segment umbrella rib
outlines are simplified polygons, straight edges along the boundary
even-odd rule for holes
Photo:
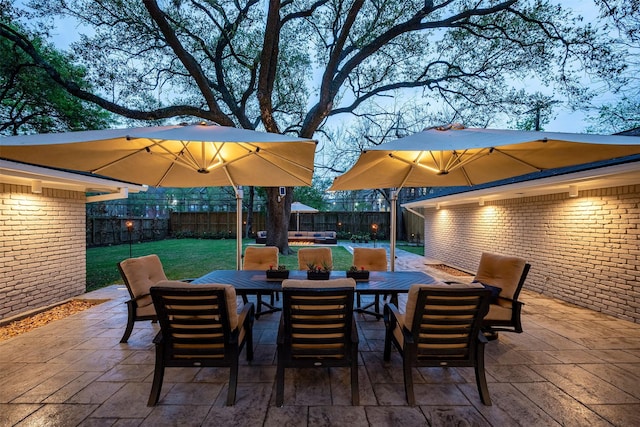
[[[389,157],[396,160],[403,162],[411,166],[418,166],[422,168],[426,169],[435,173],[439,173],[442,172],[438,169],[422,164],[423,163],[413,162],[396,156],[392,154],[394,153],[389,153]]]
[[[256,154],[253,152],[249,152],[228,162],[221,159],[219,163],[212,165],[207,168],[207,171],[211,171],[217,169],[221,167],[226,168],[227,166],[254,154]]]
[[[222,167],[226,175],[228,180],[232,187],[234,187],[234,191],[238,192],[237,191],[237,187],[229,172],[227,166],[226,168],[226,165]]]
[[[494,148],[493,151],[495,151],[501,154],[510,158],[511,159],[524,165],[532,168],[538,171],[542,171],[545,169],[536,166],[532,164],[514,156],[503,151],[497,148]]]
[[[246,144],[250,146],[255,149],[256,154],[260,151],[266,151],[270,155],[278,158],[283,161],[300,168],[307,172],[311,172],[314,170],[299,164],[292,160],[286,157],[263,148],[251,143]],[[275,164],[264,157],[262,156],[259,157],[275,166]]]
[[[156,153],[162,157],[168,157],[169,157],[172,162],[186,167],[192,170],[196,170],[196,171],[201,169],[196,160],[192,156],[187,148],[187,144],[184,143],[184,141],[179,141],[183,148],[179,153],[172,152],[159,142],[162,141],[169,141],[167,140],[155,140],[151,139],[150,141],[157,147],[163,151],[168,155],[165,156],[161,153]],[[145,150],[149,151],[148,147],[146,147]],[[185,158],[185,151],[188,154]]]
[[[223,142],[218,146],[214,143],[212,143],[215,149],[213,154],[208,162],[207,169],[209,171],[211,167],[215,166],[214,163],[220,155],[221,150],[225,143]],[[203,160],[204,158],[204,151],[203,153]],[[223,159],[219,161],[221,161],[224,163]]]
[[[95,169],[88,171],[91,173],[98,173],[104,169],[123,161],[143,151],[148,150],[148,147],[144,147],[140,149],[125,156],[121,157],[106,164],[102,165]]]

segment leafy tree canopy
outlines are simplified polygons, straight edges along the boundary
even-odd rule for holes
[[[59,85],[55,84],[46,71],[36,65],[30,56],[18,49],[8,39],[0,38],[0,134],[9,135],[56,132],[71,130],[99,129],[108,127],[111,115],[101,108],[80,99],[72,95]],[[34,50],[44,59],[58,68],[67,79],[86,89],[90,87],[84,80],[84,68],[74,65],[69,57],[58,51],[49,43],[36,36],[31,41]],[[11,26],[14,31],[25,31],[17,26]]]

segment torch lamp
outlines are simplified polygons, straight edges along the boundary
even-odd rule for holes
[[[377,237],[378,226],[377,224],[373,224],[372,226],[373,236],[374,244],[374,248],[376,247],[376,243]]]
[[[127,227],[129,242],[129,256],[131,259],[132,255],[132,235],[133,225],[133,221],[129,220],[128,219],[125,223],[126,227]]]

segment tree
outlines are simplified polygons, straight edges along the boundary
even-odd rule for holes
[[[589,117],[594,124],[587,129],[591,132],[606,133],[615,133],[631,129],[640,128],[640,62],[638,58],[640,51],[640,0],[597,0],[596,2],[600,7],[600,17],[604,20],[608,20],[613,26],[612,31],[617,32],[618,37],[614,45],[623,52],[626,52],[626,66],[623,75],[626,84],[620,89],[618,100],[611,102],[606,102],[597,106],[597,111]]]
[[[110,113],[69,94],[63,87],[55,84],[44,70],[36,66],[28,55],[23,51],[14,49],[14,44],[0,37],[0,134],[9,135],[56,132],[70,130],[83,130],[107,128],[110,122]],[[42,41],[39,37],[34,37],[31,42],[38,54],[48,62],[57,65],[62,73],[77,84],[88,86],[83,82],[84,78],[83,68],[72,65],[70,59],[58,51],[50,44]],[[25,31],[18,26],[14,26],[16,31]]]
[[[602,35],[561,8],[546,1],[446,0],[233,0],[207,1],[189,0],[126,2],[118,0],[44,0],[30,2],[41,23],[52,17],[72,18],[91,30],[72,46],[74,61],[86,67],[91,90],[77,85],[34,49],[32,39],[10,27],[0,24],[0,36],[31,57],[57,84],[75,96],[128,119],[159,120],[188,116],[209,120],[225,125],[312,137],[343,114],[367,115],[362,106],[376,99],[382,106],[389,96],[422,91],[421,101],[448,108],[464,118],[471,111],[493,114],[506,111],[508,106],[523,104],[521,89],[510,82],[536,80],[577,103],[594,95],[579,83],[584,71],[615,82],[621,60]],[[281,199],[276,188],[268,191],[268,243],[288,253],[287,232],[293,191]]]

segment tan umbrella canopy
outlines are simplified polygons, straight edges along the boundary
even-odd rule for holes
[[[125,181],[153,186],[174,187],[190,187],[255,185],[264,186],[307,186],[311,184],[315,147],[315,141],[290,136],[214,125],[197,124],[193,125],[88,131],[64,133],[17,136],[0,139],[0,156],[7,159],[46,166],[70,169],[103,175]]]
[[[242,192],[239,186],[311,186],[316,143],[312,140],[283,135],[200,123],[202,124],[105,130],[17,136],[0,138],[0,158],[40,165],[93,173],[123,181],[153,186],[184,187],[233,186],[236,192],[238,217],[238,253],[237,264],[239,269],[241,253],[241,206]]]
[[[387,188],[460,186],[481,184],[549,169],[582,164],[640,153],[640,140],[636,137],[549,132],[464,128],[455,125],[442,128],[433,128],[365,150],[351,169],[335,179],[329,191]],[[396,196],[394,191],[391,206],[391,265],[393,270],[395,254],[395,212]]]
[[[302,213],[316,213],[319,211],[318,210],[314,208],[304,204],[300,202],[293,202],[291,205],[291,211],[292,213],[296,213],[296,222],[298,232],[299,230],[299,214]]]

